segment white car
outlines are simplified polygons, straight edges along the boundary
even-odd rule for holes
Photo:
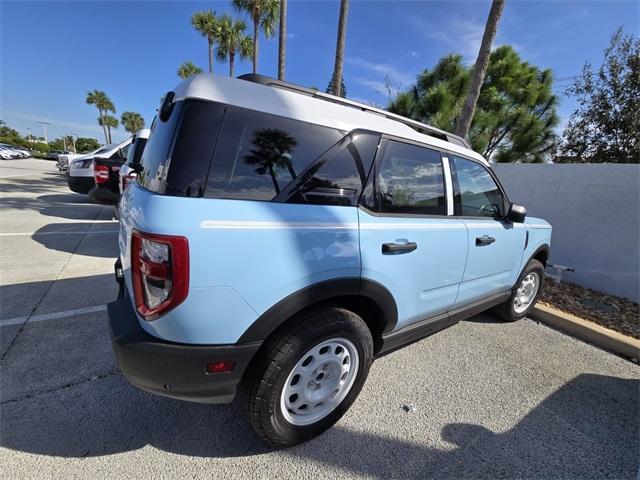
[[[107,145],[91,153],[75,159],[70,162],[68,169],[68,185],[71,190],[77,193],[87,194],[92,189],[95,184],[93,168],[93,159],[97,157],[102,158],[113,158],[120,157],[124,160],[127,156],[129,146],[131,142],[131,138],[120,143]]]
[[[8,145],[4,144],[0,145],[0,158],[5,159],[10,159],[23,158],[23,154]]]
[[[140,169],[140,163],[141,157],[150,134],[150,129],[141,129],[136,132],[132,138],[132,143],[129,149],[126,163],[121,166],[119,173],[119,188],[120,194],[122,194],[128,183],[135,179]]]

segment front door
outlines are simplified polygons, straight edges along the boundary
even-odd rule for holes
[[[515,224],[505,219],[507,203],[504,195],[488,169],[480,163],[453,155],[450,161],[452,172],[454,192],[455,214],[466,224],[468,231],[468,257],[456,304],[460,306],[506,291],[512,288],[519,274],[519,269],[525,245],[526,230],[522,224]]]
[[[398,311],[397,329],[412,323],[446,312],[454,304],[464,269],[468,245],[467,229],[463,221],[447,214],[447,200],[443,163],[439,152],[415,144],[383,139],[359,211],[360,243],[362,263],[362,277],[377,281],[389,289],[396,300]]]

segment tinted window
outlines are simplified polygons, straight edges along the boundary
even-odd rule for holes
[[[148,139],[137,137],[130,147],[128,152],[127,159],[126,163],[130,166],[134,167],[140,164],[141,157]]]
[[[210,197],[258,200],[271,200],[323,153],[338,141],[344,135],[340,131],[307,123],[247,110],[228,107],[221,130],[209,176],[206,195]]]
[[[445,215],[445,194],[442,163],[439,151],[394,141],[388,141],[382,153],[382,159],[376,166],[375,187],[375,203],[378,211],[393,213],[409,213],[439,215]]]
[[[503,204],[503,196],[496,183],[486,168],[476,162],[453,156],[453,172],[455,203],[455,215],[487,217],[495,217],[502,214]]]
[[[296,203],[306,203],[340,205],[355,205],[366,182],[369,171],[375,155],[380,136],[376,134],[364,132],[355,132],[348,135],[337,145],[325,154],[306,171],[302,183],[295,191],[289,201]]]

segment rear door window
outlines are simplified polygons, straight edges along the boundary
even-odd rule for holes
[[[315,160],[341,139],[344,133],[339,130],[263,113],[228,106],[209,173],[206,197],[270,201],[309,166]]]

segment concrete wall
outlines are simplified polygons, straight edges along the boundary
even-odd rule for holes
[[[499,164],[495,169],[508,194],[511,201],[526,206],[529,215],[546,219],[553,225],[553,229],[550,262],[574,268],[576,273],[564,273],[563,279],[604,292],[640,301],[640,285],[639,280],[640,234],[639,215],[640,165],[590,164],[549,165],[545,164]]]

